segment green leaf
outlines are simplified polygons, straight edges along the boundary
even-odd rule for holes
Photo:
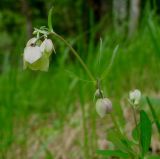
[[[140,130],[140,124],[138,124],[132,131],[132,136],[134,140],[138,141],[139,139],[139,133],[138,133]]]
[[[97,150],[97,154],[104,155],[102,156],[109,157],[118,157],[125,158],[129,158],[129,155],[126,153],[119,150]]]
[[[151,141],[152,125],[150,120],[148,116],[145,111],[142,110],[140,113],[140,137],[142,152],[142,156],[144,156],[148,151]]]
[[[48,19],[48,23],[49,31],[53,31],[52,22],[52,17],[53,7],[49,10]]]
[[[146,97],[147,102],[152,114],[153,118],[158,130],[158,131],[160,135],[160,123],[156,114],[156,111],[155,111],[149,98],[150,97]]]

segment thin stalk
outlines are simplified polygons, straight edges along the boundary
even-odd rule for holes
[[[91,80],[95,82],[96,82],[95,78],[94,77],[86,65],[83,61],[82,59],[77,52],[64,38],[58,34],[54,32],[50,32],[51,35],[53,35],[62,41],[69,47],[72,52],[76,57],[81,64],[88,75]]]
[[[118,133],[119,133],[120,136],[124,136],[123,135],[121,131],[117,122],[113,113],[109,114],[111,115],[111,118],[114,124],[115,128],[116,128]]]
[[[133,114],[135,125],[135,126],[137,129],[138,138],[139,146],[139,152],[141,152],[141,148],[140,139],[140,132],[138,127],[138,123],[136,115],[136,112],[134,108],[134,105],[130,106],[132,107]]]

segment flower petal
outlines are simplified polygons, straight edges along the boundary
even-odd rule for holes
[[[40,49],[40,47],[36,46],[35,47],[29,46],[25,48],[24,51],[24,60],[31,64],[33,63],[42,57],[42,53]]]
[[[45,39],[42,43],[40,47],[42,52],[44,52],[51,53],[52,51],[53,49],[54,51],[54,47],[52,41],[49,39]]]
[[[36,42],[37,38],[33,37],[35,38],[31,38],[27,43],[26,46],[30,46]]]
[[[33,70],[48,71],[49,65],[49,58],[45,53],[40,59],[35,62],[36,63],[30,64],[28,62],[27,67],[30,68],[32,70]]]

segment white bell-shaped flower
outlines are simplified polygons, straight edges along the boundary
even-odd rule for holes
[[[100,98],[102,99],[98,99],[96,103],[96,109],[97,113],[101,116],[99,117],[104,117],[106,114],[111,112],[112,110],[112,102],[107,98]]]
[[[140,90],[136,89],[136,90],[130,92],[129,94],[129,98],[133,103],[134,104],[136,105],[139,104],[141,98],[141,94]]]
[[[42,57],[42,53],[40,47],[38,46],[27,46],[24,50],[24,58],[23,56],[24,60],[25,61],[31,64],[35,62]]]
[[[51,40],[49,39],[45,39],[42,43],[40,47],[42,52],[45,52],[51,54],[54,49],[54,46]]]

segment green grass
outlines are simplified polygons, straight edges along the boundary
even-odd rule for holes
[[[70,121],[77,110],[81,110],[85,112],[79,120],[83,120],[83,125],[85,133],[90,134],[85,136],[84,145],[81,143],[74,143],[82,146],[82,151],[87,158],[92,158],[97,147],[96,128],[97,127],[96,122],[100,118],[96,116],[94,101],[93,101],[95,89],[92,82],[88,78],[79,63],[74,60],[71,60],[68,48],[62,44],[56,42],[57,54],[53,57],[51,66],[48,73],[27,71],[23,71],[22,68],[14,67],[7,71],[1,74],[0,79],[0,158],[5,159],[9,159],[11,155],[13,158],[17,158],[15,150],[20,148],[21,152],[19,158],[24,159],[26,158],[25,154],[27,153],[27,143],[30,138],[35,132],[29,122],[36,125],[35,121],[39,124],[35,136],[38,136],[37,133],[42,137],[43,141],[37,137],[39,144],[42,148],[35,154],[34,158],[37,158],[39,151],[45,152],[46,159],[53,158],[50,151],[47,146],[48,140],[47,142],[48,137],[52,137],[57,136],[57,133],[61,133],[68,122],[68,126],[74,128]],[[91,39],[89,50],[85,49],[83,40],[80,44],[78,40],[75,42],[79,45],[74,44],[78,50],[83,50],[83,58],[93,73],[95,77],[99,77],[109,64],[114,49],[117,44],[119,45],[118,52],[109,74],[102,82],[102,87],[106,95],[113,101],[114,107],[119,119],[124,123],[119,105],[120,101],[127,101],[128,94],[129,90],[136,88],[142,90],[142,93],[155,98],[160,87],[159,73],[160,69],[160,60],[153,44],[153,40],[147,27],[145,27],[132,39],[128,40],[124,40],[110,32],[105,33],[102,37],[103,41],[100,64],[98,64],[99,50],[99,42],[96,47]],[[46,127],[47,123],[51,124],[49,128]],[[72,156],[74,152],[67,152]],[[31,121],[35,115],[36,120]],[[160,112],[160,106],[156,110]],[[85,106],[89,103],[89,108]],[[15,50],[21,50],[23,47]],[[83,134],[83,130],[81,130],[81,134]]]

